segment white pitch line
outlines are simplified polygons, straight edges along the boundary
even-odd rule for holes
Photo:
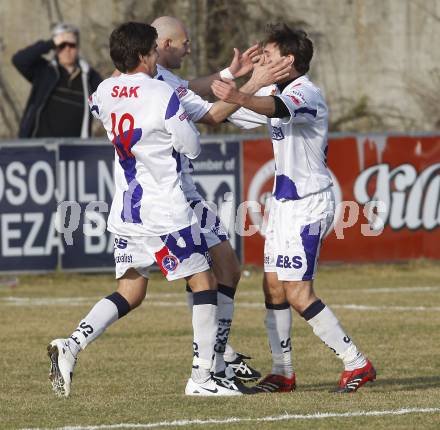
[[[0,298],[0,305],[25,306],[43,306],[48,305],[75,306],[86,305],[94,303],[101,298],[85,297],[42,298],[24,297],[15,297],[12,296],[8,297]],[[376,306],[352,304],[329,304],[329,306],[334,308],[361,311],[401,311],[405,312],[416,311],[427,311],[436,312],[440,311],[440,307],[414,306]],[[187,307],[187,301],[172,301],[146,300],[145,306],[168,307]],[[265,305],[261,302],[242,302],[238,301],[235,307],[242,308],[263,309]],[[160,295],[155,296],[160,298]]]
[[[366,305],[346,304],[331,304],[330,307],[342,309],[364,311],[436,311],[440,311],[440,307],[411,306],[370,306]]]
[[[243,422],[271,422],[282,421],[305,420],[319,420],[331,418],[343,418],[389,416],[403,415],[415,413],[421,414],[430,413],[436,413],[440,412],[440,408],[404,408],[395,410],[369,411],[363,411],[340,413],[332,413],[300,414],[287,414],[275,416],[269,416],[257,418],[244,418],[232,417],[223,419],[193,420],[186,420],[164,421],[154,423],[136,424],[125,423],[105,425],[77,426],[71,426],[52,428],[28,428],[20,430],[93,430],[116,429],[147,429],[165,427],[184,427],[196,425],[227,424],[233,424]]]
[[[413,311],[432,311],[436,312],[440,311],[440,307],[411,306],[374,306],[351,304],[329,304],[329,307],[341,309],[353,310],[360,311],[406,311],[404,312]],[[148,305],[162,307],[183,306],[187,306],[187,302],[178,302],[156,301],[151,301],[146,303]],[[238,308],[259,308],[264,309],[264,303],[254,303],[238,302],[234,305]]]
[[[440,290],[440,286],[419,286],[405,287],[395,286],[397,287],[371,288],[353,288],[347,289],[329,288],[325,288],[326,293],[358,292],[377,293],[402,293],[425,292],[438,291]],[[263,291],[244,291],[238,287],[237,296],[242,297],[263,297]],[[174,293],[155,293],[151,294],[147,293],[147,297],[157,298],[161,297],[171,298],[175,297],[178,298],[182,297],[182,292],[178,292]],[[166,288],[166,285],[163,286]]]
[[[425,292],[436,291],[440,290],[440,286],[428,286],[424,287],[420,286],[416,286],[414,287],[394,287],[386,288],[368,288],[350,289],[350,291],[370,292],[375,293],[390,293],[399,292],[397,293],[404,292]],[[346,289],[342,291],[347,291]]]
[[[62,297],[58,298],[44,297],[18,297],[8,296],[0,299],[0,303],[3,302],[6,304],[20,306],[39,306],[52,305],[73,306],[82,305],[90,303],[100,299],[97,297]]]
[[[365,293],[414,293],[423,292],[436,291],[440,290],[440,286],[435,287],[435,286],[424,287],[418,286],[412,287],[402,287],[368,288],[346,288],[342,289],[334,288],[329,288],[323,287],[323,290],[327,293],[342,293],[346,292]],[[243,291],[239,288],[236,294],[240,297],[263,297],[263,290],[259,291]],[[167,294],[154,294],[150,297],[166,296],[173,297],[177,297],[181,296],[181,293],[171,293]]]
[[[18,297],[11,296],[0,298],[0,302],[6,302],[7,304],[16,305],[69,305],[74,306],[92,303],[102,298],[98,296],[94,297],[31,297]],[[383,293],[420,292],[439,291],[440,287],[430,286],[423,287],[421,286],[413,287],[376,288],[370,288],[346,289],[342,290],[334,289],[326,289],[326,292],[360,292]],[[154,302],[150,299],[177,298],[183,298],[183,292],[177,292],[175,293],[147,293],[146,299],[149,304],[157,303],[158,306],[163,306],[162,301]],[[262,291],[242,291],[238,290],[238,297],[263,297]],[[259,307],[259,304],[247,303],[244,302],[238,306],[247,307]],[[347,306],[348,309],[355,305],[332,305],[342,307]],[[172,304],[180,305],[185,302],[176,302]],[[367,310],[375,310],[375,308],[368,308]],[[418,310],[424,310],[423,307]],[[360,308],[356,310],[364,310]],[[408,310],[406,308],[401,310]],[[392,308],[386,308],[392,310]]]

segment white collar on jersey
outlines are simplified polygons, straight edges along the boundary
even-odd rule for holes
[[[293,79],[286,82],[281,83],[277,83],[275,84],[280,93],[282,93],[284,89],[292,83],[306,75],[304,74],[302,74]]]

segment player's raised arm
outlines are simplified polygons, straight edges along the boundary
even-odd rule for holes
[[[224,79],[228,79],[232,80],[246,75],[252,71],[254,62],[255,62],[260,54],[259,51],[259,45],[257,44],[247,49],[243,54],[238,49],[234,47],[234,56],[230,65],[221,71],[207,76],[193,79],[189,81],[188,85],[191,90],[203,97],[212,94],[211,86],[214,80]]]
[[[192,159],[196,158],[200,153],[199,133],[194,126],[192,122],[188,120],[188,116],[181,105],[177,94],[173,91],[168,103],[165,113],[165,127],[172,137],[172,145],[176,151],[185,155],[189,158]]]
[[[265,64],[261,61],[254,69],[252,76],[238,91],[233,81],[214,81],[212,86],[214,93],[221,101],[214,103],[209,112],[202,118],[200,122],[211,124],[216,124],[222,122],[228,117],[242,106],[242,100],[237,98],[232,99],[232,95],[236,93],[251,96],[263,88],[280,80],[284,79],[289,75],[290,67],[289,61],[285,59],[278,59],[280,60]],[[257,112],[267,116],[270,109],[269,108],[262,112]],[[229,91],[226,93],[226,88]]]
[[[159,54],[157,79],[167,82],[176,91],[192,121],[213,125],[221,123],[233,112],[240,107],[236,105],[232,105],[219,101],[211,105],[199,96],[211,92],[209,87],[213,81],[221,78],[219,73],[214,74],[207,77],[196,79],[190,82],[182,79],[169,71],[179,69],[185,56],[191,54],[190,43],[187,29],[179,19],[167,16],[156,18],[152,24],[158,32],[158,50]],[[280,64],[275,61],[271,64],[264,65],[261,69],[264,73],[259,75],[265,79],[258,81],[254,75],[240,90],[249,94],[253,94],[261,88],[273,83],[277,80],[286,76],[285,65],[281,64],[282,68],[277,68]],[[254,45],[242,54],[236,49],[234,58],[228,69],[236,77],[243,76],[253,70],[258,58],[262,58],[259,45]]]
[[[269,117],[283,117],[291,115],[289,111],[281,99],[271,96],[255,96],[253,92],[247,91],[246,84],[239,91],[231,81],[219,81],[217,80],[213,82],[212,89],[215,96],[224,102],[244,107],[262,115]],[[262,59],[257,67],[255,67],[251,78],[248,83],[255,85],[266,84],[283,81],[287,79],[291,73],[291,58],[282,56],[279,60],[264,64]],[[272,72],[270,81],[266,76],[268,70]]]
[[[273,96],[265,96],[263,97],[250,95],[238,90],[231,82],[215,81],[212,86],[215,96],[227,103],[240,106],[245,107],[253,111],[271,118],[275,112],[275,102]]]

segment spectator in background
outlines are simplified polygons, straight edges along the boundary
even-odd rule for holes
[[[86,138],[90,136],[91,124],[91,118],[88,106],[88,97],[95,91],[102,80],[99,74],[83,59],[79,57],[79,30],[72,25],[60,23],[53,28],[52,39],[45,41],[41,40],[17,52],[12,58],[12,62],[17,69],[33,86],[20,124],[19,137],[23,138],[40,137],[77,137]],[[56,51],[53,60],[47,60],[42,56],[52,50]]]

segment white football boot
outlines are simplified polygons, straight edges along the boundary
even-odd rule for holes
[[[70,393],[73,374],[73,370],[76,364],[77,359],[73,355],[69,347],[68,339],[55,339],[48,345],[47,349],[51,364],[49,375],[49,380],[51,381],[53,390],[58,397],[68,397]]]
[[[185,390],[185,394],[192,396],[230,396],[243,395],[240,391],[227,388],[219,384],[212,378],[209,379],[205,382],[200,384],[195,382],[190,378],[187,383]]]

